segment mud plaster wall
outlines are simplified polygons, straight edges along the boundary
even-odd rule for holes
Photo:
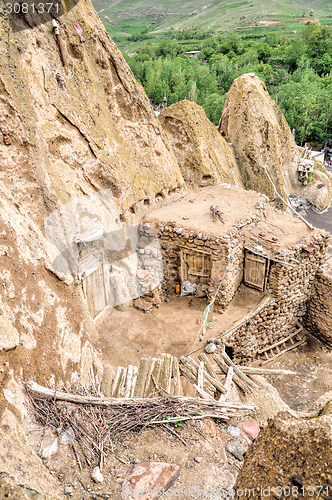
[[[253,361],[257,356],[261,358],[259,351],[277,342],[288,335],[297,322],[306,326],[305,316],[307,311],[307,304],[310,294],[312,285],[315,280],[315,274],[308,276],[325,258],[329,240],[328,234],[324,232],[321,234],[317,233],[312,237],[295,246],[288,256],[288,259],[293,258],[292,262],[299,261],[298,265],[291,267],[276,262],[272,263],[269,276],[268,285],[270,295],[264,299],[266,303],[274,299],[279,299],[272,305],[265,308],[250,321],[241,327],[232,334],[223,339],[227,346],[232,347],[235,361],[241,363]],[[303,249],[311,243],[315,249],[310,253]],[[293,286],[292,290],[287,295],[282,295]],[[303,281],[295,286],[297,282],[307,276]],[[258,304],[257,310],[261,309],[263,304]]]
[[[323,271],[319,271],[316,275],[315,279],[308,302],[305,320],[307,330],[324,343],[324,345],[330,349],[332,349],[332,280],[331,276],[326,275]]]

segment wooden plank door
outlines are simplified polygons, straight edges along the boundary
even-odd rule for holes
[[[86,278],[86,291],[88,306],[90,312],[93,317],[97,316],[107,305],[105,285],[104,277],[103,266],[101,266],[98,268]]]
[[[181,258],[181,274],[182,282],[188,280],[193,283],[200,284],[207,284],[211,279],[211,267],[212,269],[211,255],[206,253],[199,252],[192,252],[182,251]]]
[[[267,264],[267,259],[248,252],[247,251],[245,256],[244,275],[244,282],[247,286],[255,288],[259,290],[264,291],[265,287],[265,280]]]

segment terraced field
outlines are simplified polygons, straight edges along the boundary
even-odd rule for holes
[[[130,41],[130,37],[148,28],[151,33],[161,37],[172,28],[181,29],[195,26],[214,30],[215,32],[233,30],[243,33],[253,33],[264,30],[282,31],[286,34],[301,30],[301,25],[309,20],[314,20],[322,24],[332,25],[332,0],[273,0],[268,2],[260,0],[247,0],[236,2],[228,0],[211,1],[203,0],[93,0],[94,5],[111,36],[116,37],[117,42],[124,41]]]

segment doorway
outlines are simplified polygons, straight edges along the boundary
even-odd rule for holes
[[[270,261],[266,258],[252,253],[248,251],[245,252],[244,269],[244,284],[250,287],[255,288],[261,291],[265,291],[266,288]]]

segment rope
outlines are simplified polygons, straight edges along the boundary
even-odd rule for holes
[[[264,310],[265,308],[269,307],[277,302],[295,288],[299,284],[312,274],[314,273],[322,266],[332,258],[332,255],[331,255],[308,274],[296,283],[280,296],[267,303],[267,304],[257,311],[255,313],[245,320],[228,331],[221,334],[216,338],[221,338],[235,331],[239,328],[247,323],[258,314]],[[206,346],[202,346],[194,351],[191,351],[186,357],[190,356],[190,355],[195,353],[204,348]]]
[[[220,288],[228,269],[231,262],[233,258],[232,254],[229,258],[229,260],[222,278],[219,284],[216,292],[212,300],[209,305],[205,308],[203,316],[203,320],[202,325],[196,338],[193,344],[190,352],[186,357],[190,356],[191,353],[192,355],[192,351],[198,339],[201,335],[201,332],[206,322],[206,319],[204,320],[205,313],[210,312],[212,306],[219,292]],[[202,337],[205,336],[203,332]]]
[[[133,459],[132,458],[129,452],[129,446],[122,443],[117,440],[114,434],[114,431],[117,419],[120,418],[118,417],[126,411],[124,410],[118,414],[116,418],[112,427],[112,436],[114,440],[115,443],[122,446],[126,448],[127,454],[130,461],[133,464],[139,463],[140,462]]]

